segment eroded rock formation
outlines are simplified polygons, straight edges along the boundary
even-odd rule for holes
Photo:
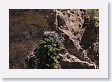
[[[79,9],[52,9],[48,10],[44,9],[46,10],[33,10],[23,11],[23,13],[30,11],[34,13],[32,14],[39,14],[40,17],[42,17],[42,19],[45,19],[45,23],[43,24],[47,24],[46,29],[41,29],[44,30],[40,32],[42,38],[45,34],[45,32],[50,32],[47,34],[51,35],[52,35],[54,31],[54,37],[57,37],[56,34],[57,32],[58,36],[57,40],[59,41],[59,49],[61,50],[59,54],[59,55],[61,58],[61,68],[64,69],[94,69],[99,68],[99,39],[98,34],[99,34],[94,27],[91,27],[90,22],[89,24],[90,18],[88,14],[87,15],[87,10]],[[32,58],[34,61],[35,57],[35,54],[34,56],[35,51],[34,50],[29,54],[27,55],[26,60],[26,68],[37,68],[35,64],[33,64]],[[30,22],[31,24],[29,25],[33,25],[34,24],[41,28],[41,26],[44,27],[44,25],[37,25],[43,23],[35,23],[37,22],[35,21],[40,19],[35,19],[34,18],[35,22]],[[51,34],[50,33],[51,31]]]

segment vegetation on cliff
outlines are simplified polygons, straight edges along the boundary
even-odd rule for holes
[[[9,68],[12,69],[26,69],[24,68],[33,69],[59,69],[57,68],[64,69],[94,69],[99,68],[99,10],[97,9],[10,9],[9,12]],[[43,35],[47,33],[49,34],[47,35]],[[35,49],[35,45],[37,45],[36,47]]]

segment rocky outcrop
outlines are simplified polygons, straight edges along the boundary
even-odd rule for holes
[[[58,36],[59,36],[57,40],[59,41],[59,49],[61,50],[59,56],[60,54],[61,59],[60,64],[61,62],[61,68],[64,69],[94,69],[99,68],[99,41],[98,32],[93,26],[92,28],[89,22],[90,20],[88,13],[87,15],[87,10],[77,9],[58,9],[56,10],[38,10],[34,11],[35,13],[37,12],[43,16],[47,21],[49,27],[48,28],[48,29],[44,31],[48,34],[53,34],[53,32],[58,34]],[[26,63],[29,63],[30,60],[28,59],[32,58],[27,55],[26,62]],[[49,33],[46,32],[49,31]],[[57,37],[56,34],[55,36]],[[34,56],[32,57],[35,58]],[[30,64],[26,64],[28,65]]]
[[[95,69],[96,67],[97,66],[93,63],[90,63],[86,61],[82,61],[76,57],[72,55],[68,54],[64,54],[66,55],[63,55],[63,60],[61,62],[61,68],[64,69]]]

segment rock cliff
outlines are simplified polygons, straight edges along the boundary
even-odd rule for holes
[[[19,15],[19,19],[24,21],[24,22],[26,21],[25,25],[27,26],[25,27],[31,27],[35,29],[29,32],[31,36],[32,37],[36,37],[38,41],[39,40],[46,34],[48,34],[56,38],[59,44],[58,48],[59,46],[60,51],[59,55],[61,58],[60,65],[61,63],[61,69],[98,69],[99,67],[99,34],[98,29],[91,25],[90,20],[90,15],[88,14],[88,10],[80,9],[45,9],[41,10],[24,10],[19,13],[19,11],[16,11],[15,15]],[[34,56],[35,51],[34,50],[39,47],[35,47],[31,52],[32,53],[27,54],[27,56],[25,59],[26,63],[25,68],[36,68],[34,64],[33,66],[33,63],[32,58],[34,61],[35,57],[35,54]],[[22,17],[20,19],[21,14],[25,17]],[[14,19],[10,21],[14,21],[17,19],[13,18]],[[28,20],[32,20],[33,21],[28,21]],[[26,32],[26,34],[25,37],[27,34]],[[28,36],[27,39],[29,38]],[[12,11],[14,11],[13,9]],[[11,13],[10,15],[12,15]]]
[[[87,10],[72,10],[66,9],[68,10],[45,10],[35,11],[41,14],[45,17],[47,21],[49,26],[47,30],[51,31],[48,33],[54,31],[59,34],[59,49],[61,50],[59,55],[62,57],[61,64],[61,68],[64,69],[92,69],[98,68],[99,64],[98,65],[99,59],[99,48],[98,37],[95,29],[93,29],[95,28],[90,26],[92,25],[88,25],[90,19],[88,13],[87,15]],[[46,31],[45,29],[44,31]]]

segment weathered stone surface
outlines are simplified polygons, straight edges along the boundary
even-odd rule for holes
[[[94,28],[93,27],[89,27],[88,23],[89,19],[88,15],[87,14],[86,10],[75,9],[73,10],[65,10],[61,9],[63,10],[47,10],[35,11],[38,12],[45,17],[48,23],[49,29],[49,33],[47,34],[53,33],[53,32],[58,34],[59,36],[60,37],[56,40],[59,41],[60,54],[59,54],[61,57],[61,68],[64,69],[94,69],[99,67],[99,48],[98,37],[96,32]],[[56,36],[57,38],[56,34],[54,37]]]

